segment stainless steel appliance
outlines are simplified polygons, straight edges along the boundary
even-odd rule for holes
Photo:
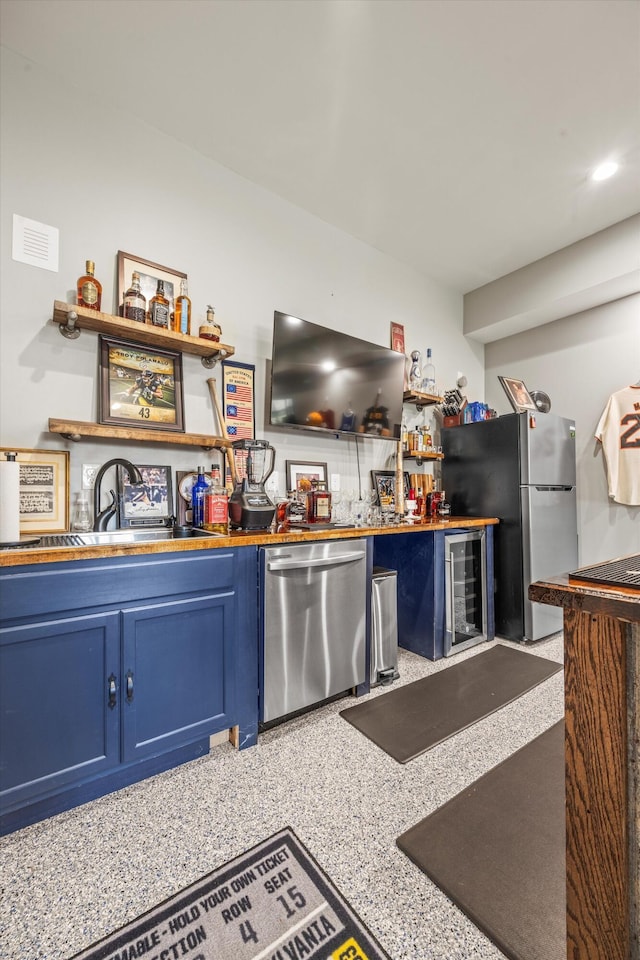
[[[229,499],[229,520],[231,528],[239,528],[247,530],[257,530],[266,529],[271,525],[275,512],[275,506],[266,493],[264,485],[274,468],[275,449],[266,440],[241,439],[232,443],[236,474],[239,478]]]
[[[355,540],[289,545],[261,549],[262,615],[260,718],[265,723],[282,717],[345,691],[365,681],[366,577],[366,542]]]
[[[399,676],[397,667],[398,657],[397,589],[397,571],[375,565],[372,574],[372,583],[371,606],[372,610],[371,629],[370,684],[389,684]]]
[[[495,628],[498,635],[515,640],[538,640],[562,629],[562,609],[531,602],[527,596],[528,586],[533,581],[576,568],[578,563],[575,448],[575,421],[548,413],[522,412],[442,430],[444,460],[442,466],[443,486],[451,503],[452,514],[460,516],[497,516],[501,522],[495,528]]]

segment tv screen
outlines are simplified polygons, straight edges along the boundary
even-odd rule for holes
[[[402,413],[405,356],[392,350],[277,311],[274,315],[270,419],[271,425],[368,436],[393,438],[398,436]]]

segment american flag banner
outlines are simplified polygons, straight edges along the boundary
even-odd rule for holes
[[[254,366],[232,361],[223,361],[222,366],[223,406],[226,436],[231,440],[250,439],[255,439]],[[235,460],[239,480],[243,479],[245,472],[241,456],[236,455]]]

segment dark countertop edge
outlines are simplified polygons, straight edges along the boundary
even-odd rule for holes
[[[296,531],[273,533],[266,531],[235,531],[228,536],[201,537],[139,543],[110,544],[102,546],[36,547],[0,550],[0,567],[11,567],[35,564],[111,557],[218,549],[245,546],[260,546],[325,540],[346,539],[393,534],[407,534],[454,528],[469,528],[499,524],[498,518],[451,517],[448,521],[441,521],[418,524],[406,524],[384,527],[362,527],[340,528],[318,531]]]
[[[640,591],[633,591],[620,587],[598,586],[592,583],[575,579],[567,574],[562,574],[540,581],[534,582],[529,586],[528,595],[530,600],[577,611],[604,615],[630,622],[640,622]]]

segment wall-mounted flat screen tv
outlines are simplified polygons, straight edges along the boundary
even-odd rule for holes
[[[275,426],[378,437],[394,438],[398,436],[402,413],[405,356],[400,353],[305,320],[276,311],[274,317],[271,387],[270,423]]]

